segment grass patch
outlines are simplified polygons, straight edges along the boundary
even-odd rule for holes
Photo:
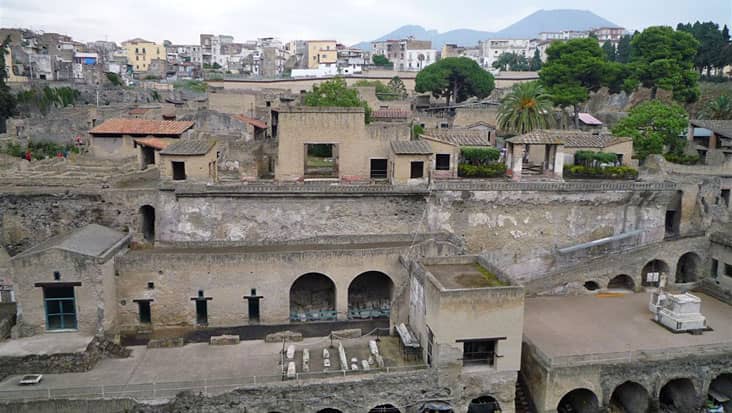
[[[477,263],[474,263],[474,266],[477,271],[480,272],[487,282],[489,287],[495,287],[506,286],[509,285],[499,279],[496,275]]]

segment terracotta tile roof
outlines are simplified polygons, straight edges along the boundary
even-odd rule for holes
[[[254,126],[261,129],[266,129],[268,125],[264,121],[254,118],[241,114],[237,114],[233,115],[234,118]]]
[[[590,114],[588,113],[579,113],[578,115],[579,121],[587,125],[595,126],[599,126],[603,124],[602,122]]]
[[[374,111],[372,117],[375,119],[408,119],[411,115],[411,111],[400,109],[379,109]]]
[[[563,144],[567,147],[572,148],[603,148],[620,143],[632,141],[631,138],[614,136],[608,133],[589,132],[577,130],[536,130],[526,134],[517,136],[506,140],[508,142],[518,144]]]
[[[490,132],[485,130],[475,130],[459,128],[460,129],[434,129],[426,130],[422,135],[424,138],[439,141],[448,144],[458,146],[492,146],[490,136]]]
[[[140,119],[130,119],[114,118],[106,121],[91,130],[89,134],[106,134],[129,135],[179,135],[194,126],[194,122],[190,121],[164,121]]]
[[[130,115],[142,115],[144,114],[149,110],[151,109],[147,108],[133,108],[128,111],[129,116]]]
[[[495,129],[495,125],[489,124],[488,122],[482,121],[478,121],[465,126],[466,129],[470,129],[482,126],[488,127],[492,129]]]
[[[214,140],[180,140],[169,145],[159,153],[162,155],[187,156],[206,155],[216,143]]]
[[[155,149],[161,150],[166,148],[169,144],[169,143],[158,138],[151,137],[147,138],[142,138],[134,139],[135,142],[141,145],[151,147]]]
[[[433,153],[433,152],[428,143],[422,140],[411,140],[409,141],[392,141],[391,144],[392,150],[395,154],[402,155],[428,155]]]
[[[694,126],[711,130],[713,132],[718,135],[721,135],[728,138],[732,138],[732,120],[690,120],[689,122]]]

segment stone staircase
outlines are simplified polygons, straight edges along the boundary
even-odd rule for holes
[[[527,162],[523,162],[522,167],[522,176],[527,175],[543,175],[543,166],[540,164],[535,164]]]

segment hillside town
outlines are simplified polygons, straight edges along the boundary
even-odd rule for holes
[[[196,44],[151,38],[135,32],[126,40],[77,41],[69,34],[10,27],[0,28],[0,412],[502,413],[732,413],[732,38],[724,22],[688,20],[630,30],[598,17],[583,23],[559,18],[575,11],[542,10],[490,36],[476,32],[465,44],[403,30],[358,45],[327,38],[288,40],[267,34],[250,41],[230,34],[200,34]],[[536,24],[539,15],[553,24]]]

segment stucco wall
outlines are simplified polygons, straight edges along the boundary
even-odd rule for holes
[[[215,145],[204,155],[185,156],[175,155],[161,155],[159,164],[160,174],[164,179],[173,179],[173,171],[172,162],[183,162],[186,176],[186,180],[201,181],[215,181],[217,174],[216,158],[217,146]]]

